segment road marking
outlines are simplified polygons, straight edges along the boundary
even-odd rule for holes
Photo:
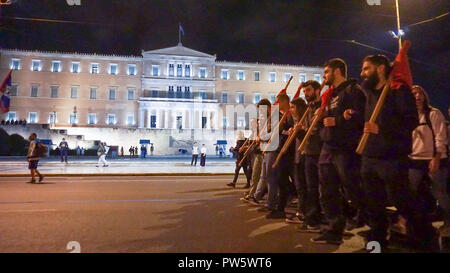
[[[273,223],[264,225],[252,231],[248,236],[250,238],[265,234],[266,233],[280,229],[289,225],[283,222],[279,222],[277,223]]]
[[[250,223],[255,221],[264,219],[265,217],[265,215],[261,215],[263,216],[257,216],[259,217],[252,218],[246,221],[246,223]]]

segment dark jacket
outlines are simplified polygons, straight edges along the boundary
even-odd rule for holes
[[[320,126],[321,126],[320,135],[324,143],[322,148],[331,153],[351,152],[355,152],[357,146],[361,137],[364,125],[364,114],[365,96],[360,86],[353,80],[348,80],[336,87],[326,108],[324,117],[334,117],[336,124],[334,127],[324,127],[322,120]],[[344,111],[348,109],[353,109],[355,112],[350,120],[345,120],[343,116]]]
[[[241,153],[240,151],[239,153],[239,150],[243,145],[245,143],[245,139],[243,140],[237,140],[236,145],[234,148],[234,152],[236,153],[237,157],[237,161],[239,161],[243,158],[245,151]]]
[[[412,132],[419,124],[419,120],[414,98],[409,87],[403,85],[399,90],[390,90],[386,98],[383,106],[376,122],[379,128],[379,135],[371,134],[368,140],[367,145],[363,152],[363,156],[387,159],[397,159],[401,157],[406,157],[412,152]],[[367,98],[366,103],[365,120],[369,121],[382,90],[371,90],[364,90]]]
[[[315,126],[317,127],[313,129],[311,134],[306,144],[304,151],[306,155],[319,155],[321,150],[322,146],[323,143],[319,133],[320,129],[319,126]],[[321,103],[322,102],[318,101],[317,102],[313,102],[309,104],[308,105],[309,110],[310,109],[308,113],[304,123],[306,128],[309,129],[310,126],[314,118],[314,114],[317,109],[321,107]]]

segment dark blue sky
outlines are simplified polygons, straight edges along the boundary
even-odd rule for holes
[[[72,52],[83,52],[128,55],[139,55],[142,49],[147,50],[177,45],[178,39],[178,21],[182,24],[185,31],[182,45],[217,56],[219,60],[313,65],[320,66],[329,58],[340,57],[348,62],[351,76],[359,79],[361,60],[367,55],[381,52],[376,50],[341,41],[353,40],[394,53],[398,50],[397,42],[387,32],[396,28],[396,21],[394,0],[381,0],[381,6],[369,6],[366,0],[294,0],[265,1],[221,0],[81,0],[82,6],[68,6],[64,0],[16,0],[14,4],[2,8],[0,46],[6,48],[33,49]],[[413,43],[410,53],[414,82],[423,86],[430,94],[433,104],[446,111],[450,103],[449,94],[449,15],[433,22],[406,28],[406,36]],[[400,8],[403,27],[411,24],[449,12],[450,0],[400,0]],[[55,23],[19,20],[12,17],[41,18],[73,21],[78,23]],[[395,55],[386,53],[390,58]]]

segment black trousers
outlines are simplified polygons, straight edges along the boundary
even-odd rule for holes
[[[386,160],[366,157],[362,157],[362,170],[361,171],[364,189],[366,196],[368,213],[371,230],[368,239],[370,241],[378,241],[382,245],[387,245],[387,231],[389,226],[389,222],[386,213],[386,204],[389,195],[392,203],[396,207],[399,213],[407,219],[408,223],[407,232],[413,237],[422,244],[428,244],[433,239],[434,231],[429,218],[425,212],[423,204],[418,196],[409,188],[408,181],[408,158]]]
[[[251,178],[252,172],[251,174],[251,170],[247,161],[242,164],[244,165],[240,166],[239,163],[240,160],[238,160],[236,164],[235,171],[234,180],[233,178],[233,182],[235,185],[238,178],[241,167],[242,168],[246,177],[247,181],[247,184],[250,185]]]
[[[205,154],[201,154],[200,165],[201,166],[205,166],[206,156]]]
[[[353,206],[360,211],[364,210],[363,199],[363,192],[361,184],[360,168],[361,164],[360,157],[356,154],[352,152],[346,153],[329,153],[323,150],[319,158],[319,180],[321,184],[321,196],[320,201],[326,217],[329,222],[328,233],[338,236],[342,236],[346,223],[346,217],[344,213],[344,204],[343,200],[350,200]]]
[[[307,193],[306,181],[305,176],[305,158],[306,157],[302,156],[299,163],[295,163],[293,169],[293,177],[295,188],[297,195],[299,201],[297,207],[297,211],[303,213],[301,214],[306,214]]]
[[[290,182],[289,178],[293,172],[291,171],[294,166],[289,159],[285,156],[280,159],[278,166],[272,171],[276,172],[276,179],[275,183],[277,183],[278,187],[278,196],[277,200],[278,200],[276,209],[280,211],[284,211],[285,207],[286,207],[289,195],[292,191],[292,185]],[[273,155],[276,159],[277,154]]]
[[[197,164],[198,154],[194,155],[193,153],[191,161],[191,165],[196,165]]]
[[[306,197],[304,209],[305,223],[312,225],[316,225],[320,223],[321,213],[320,203],[319,196],[319,155],[305,155],[305,172],[304,172],[306,179]]]

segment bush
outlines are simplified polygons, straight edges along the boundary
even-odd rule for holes
[[[23,156],[27,154],[28,147],[30,143],[21,136],[17,134],[14,134],[9,137],[9,142],[11,149],[10,147],[9,155],[16,156]]]

